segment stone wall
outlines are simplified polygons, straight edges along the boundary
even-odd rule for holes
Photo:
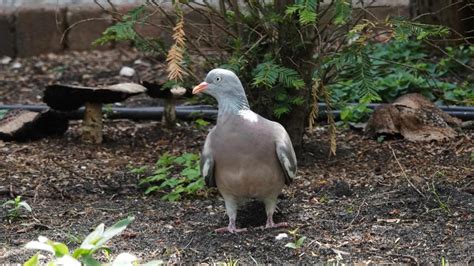
[[[37,3],[46,3],[57,2],[58,0],[0,0],[0,56],[25,57],[52,52],[56,53],[68,50],[109,49],[115,46],[113,45],[95,47],[91,45],[112,22],[109,16],[97,6],[92,4],[93,0],[59,0],[59,5],[41,4]],[[392,1],[378,0],[376,5],[371,8],[371,12],[380,18],[384,18],[388,15],[402,16],[409,16],[408,0],[396,0]],[[147,36],[159,36],[170,42],[170,35],[158,29],[144,26],[138,30],[147,31]],[[131,0],[113,0],[114,3],[142,3],[145,1]],[[128,10],[133,4],[119,6],[120,10]],[[152,22],[159,23],[165,18],[159,17],[154,17]],[[201,20],[194,14],[187,14],[191,20]],[[72,30],[66,31],[70,26],[74,26]],[[197,36],[201,29],[196,29]],[[90,3],[86,6],[82,3]]]

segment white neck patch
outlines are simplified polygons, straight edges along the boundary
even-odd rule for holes
[[[254,123],[258,121],[258,117],[257,114],[250,110],[240,110],[239,113],[240,116],[246,120],[247,120]]]

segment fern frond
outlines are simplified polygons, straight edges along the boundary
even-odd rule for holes
[[[334,5],[334,18],[333,22],[337,25],[342,25],[349,21],[351,17],[351,12],[352,10],[350,1],[346,0],[335,0]]]
[[[394,31],[394,37],[398,40],[407,40],[411,36],[415,36],[419,40],[423,40],[432,37],[441,37],[449,35],[449,28],[441,25],[435,25],[419,23],[405,20],[399,20],[395,19],[391,21]]]
[[[278,83],[283,84],[286,88],[290,88],[299,89],[304,87],[305,83],[300,76],[298,72],[293,69],[287,68],[280,65],[276,64],[272,61],[257,65],[257,66],[254,70],[254,79],[252,84],[256,87],[261,86],[265,87],[270,88]]]
[[[183,78],[186,72],[183,66],[184,62],[185,44],[184,18],[180,11],[178,14],[178,21],[173,29],[173,38],[175,42],[169,50],[166,61],[167,61],[167,65],[168,77],[171,80],[179,81],[183,81]]]
[[[361,102],[369,102],[378,100],[382,100],[379,95],[375,86],[375,79],[372,68],[372,62],[368,54],[364,51],[360,49],[359,58],[359,63],[356,67],[356,72],[355,80],[360,83],[360,94]]]

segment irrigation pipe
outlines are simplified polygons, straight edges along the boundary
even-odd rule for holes
[[[109,119],[121,119],[144,120],[157,120],[161,119],[164,109],[163,107],[159,106],[155,107],[120,107],[104,108],[103,112],[106,114]],[[195,119],[195,118],[216,119],[217,115],[217,109],[211,106],[205,105],[178,105],[176,109],[177,118],[184,120]],[[441,109],[452,116],[456,117],[463,120],[474,120],[474,107],[464,106],[437,106]],[[40,112],[48,109],[48,105],[18,105],[0,105],[0,110],[4,110],[21,109]],[[82,119],[84,111],[84,107],[77,110],[65,112],[63,113],[70,119]],[[327,117],[326,106],[325,104],[320,104],[320,119],[324,119]],[[340,110],[332,110],[331,113],[338,119],[340,114]],[[370,104],[369,108],[375,108],[380,104]]]

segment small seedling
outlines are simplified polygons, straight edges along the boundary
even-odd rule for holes
[[[210,124],[209,122],[204,120],[200,118],[199,118],[194,121],[197,127],[200,128],[204,127]]]
[[[300,251],[306,239],[306,236],[301,236],[298,232],[299,228],[297,228],[293,230],[290,230],[287,232],[291,235],[294,240],[293,242],[290,242],[285,245],[285,247],[292,249],[296,252],[296,253]]]
[[[231,258],[230,258],[225,261],[221,262],[217,262],[216,265],[219,266],[238,266],[239,264],[239,259],[235,260]]]
[[[381,135],[377,137],[377,142],[379,143],[383,143],[386,137],[385,135]]]
[[[96,229],[85,238],[80,247],[71,252],[67,246],[63,243],[50,240],[43,236],[39,236],[37,241],[31,241],[26,244],[24,248],[48,252],[52,254],[52,259],[45,265],[101,265],[100,262],[93,258],[93,255],[99,251],[105,252],[106,257],[110,258],[111,250],[105,245],[110,239],[119,234],[134,220],[134,217],[129,217],[116,223],[110,227],[105,228],[104,224],[100,224]],[[131,265],[138,260],[136,257],[127,253],[123,253],[118,255],[111,265]],[[29,266],[44,265],[39,261],[40,257],[40,252],[38,252],[22,265]]]
[[[8,208],[7,215],[7,219],[10,221],[16,220],[16,219],[20,218],[20,217],[22,210],[29,212],[33,211],[32,210],[29,204],[24,201],[21,200],[21,196],[17,196],[15,199],[6,201],[6,202],[2,204],[2,207],[7,208]]]
[[[438,204],[440,210],[444,211],[446,213],[450,213],[449,202],[449,197],[448,200],[446,202],[442,200],[436,188],[434,182],[431,186],[431,191],[434,196],[435,199]]]

